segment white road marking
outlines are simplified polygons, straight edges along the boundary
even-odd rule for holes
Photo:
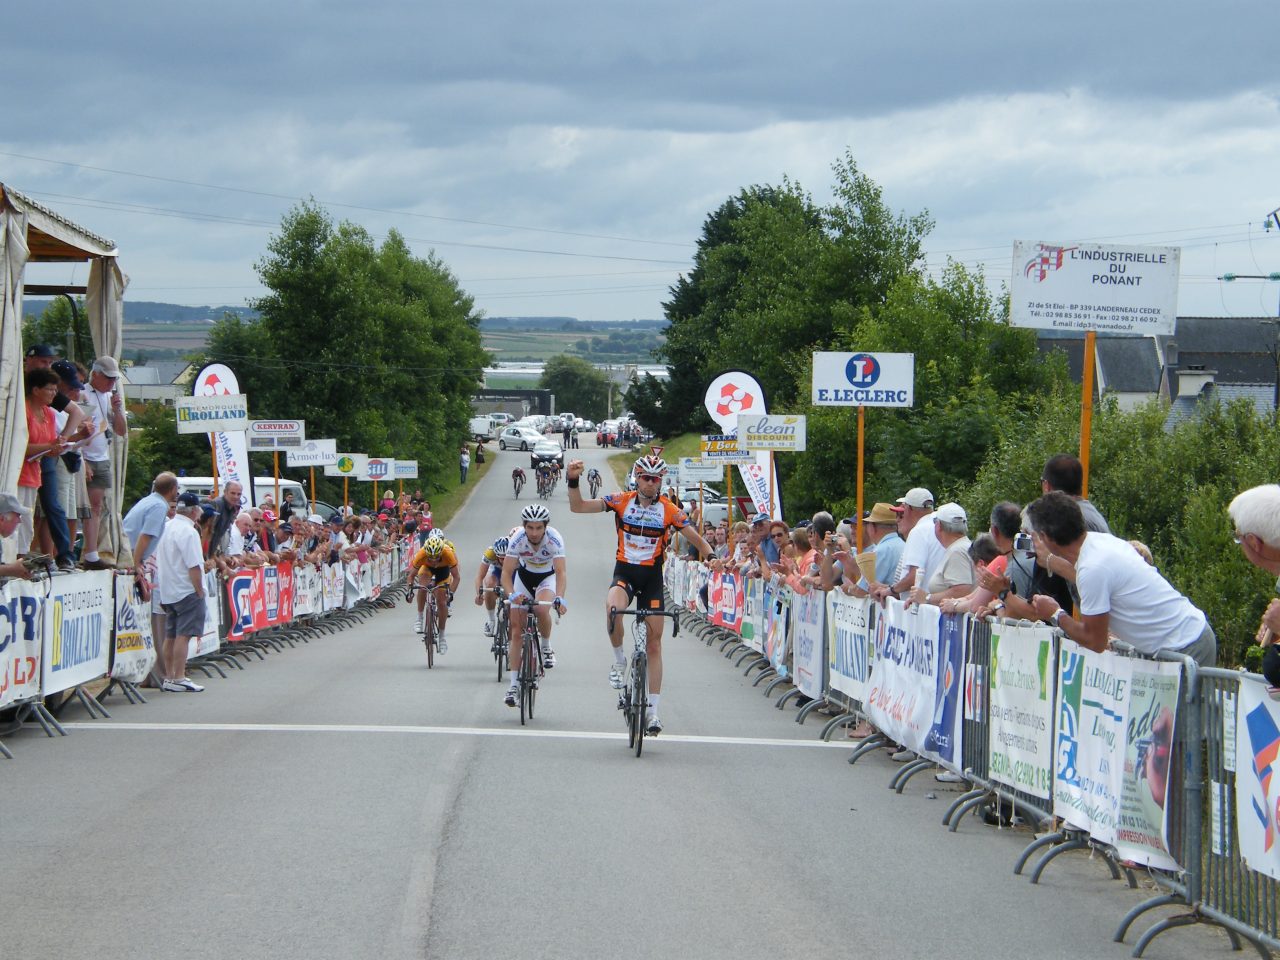
[[[547,739],[591,740],[626,740],[624,732],[549,730],[525,728],[489,728],[467,727],[322,724],[232,723],[134,723],[108,722],[79,722],[61,723],[65,729],[106,732],[185,732],[208,733],[334,733],[467,736],[476,737],[521,737]],[[850,749],[857,744],[824,742],[819,740],[670,735],[665,733],[654,740],[661,742],[724,745]]]

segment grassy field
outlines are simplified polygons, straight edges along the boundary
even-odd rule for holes
[[[485,381],[487,389],[538,389],[539,377],[502,376],[498,375],[488,375]]]

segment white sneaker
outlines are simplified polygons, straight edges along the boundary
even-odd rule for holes
[[[891,754],[890,759],[895,762],[905,762],[917,759],[917,755],[911,751],[904,748],[897,751]]]
[[[420,635],[424,633],[424,626],[423,622],[421,618],[415,621],[415,632]]]
[[[557,662],[555,653],[552,649],[548,648],[543,651],[543,663],[544,669],[549,669],[554,668]]]
[[[440,654],[443,654],[447,652],[447,645],[446,638],[442,632],[437,639],[437,649]]]
[[[650,714],[647,719],[646,733],[650,736],[656,736],[661,733],[663,726],[662,722],[656,714]]]
[[[609,682],[614,689],[622,689],[624,685],[626,670],[626,664],[615,663],[610,667],[609,678]]]
[[[944,783],[965,783],[968,781],[961,775],[951,771],[944,770],[935,774],[935,780]]]
[[[489,622],[484,623],[483,631],[485,636],[493,636],[494,630],[494,625]]]
[[[176,681],[189,691],[194,692],[203,692],[205,688],[188,677],[184,677]]]
[[[518,687],[510,687],[507,691],[504,700],[505,704],[510,707],[514,707],[517,705],[518,693]]]
[[[189,692],[186,687],[177,681],[166,679],[161,683],[161,690],[167,692]]]

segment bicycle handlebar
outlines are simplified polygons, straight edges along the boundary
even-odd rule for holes
[[[679,616],[679,611],[672,611],[653,609],[619,609],[611,606],[609,614],[609,630],[611,634],[615,623],[615,618],[620,615],[627,615],[635,617],[637,621],[642,622],[651,617],[669,617],[673,623],[673,636],[678,636],[680,623]]]

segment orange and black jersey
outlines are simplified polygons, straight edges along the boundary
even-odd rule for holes
[[[664,495],[652,504],[641,505],[636,490],[606,495],[603,499],[606,509],[614,512],[618,538],[617,561],[644,566],[651,566],[661,563],[671,529],[681,530],[691,522],[684,511]]]

